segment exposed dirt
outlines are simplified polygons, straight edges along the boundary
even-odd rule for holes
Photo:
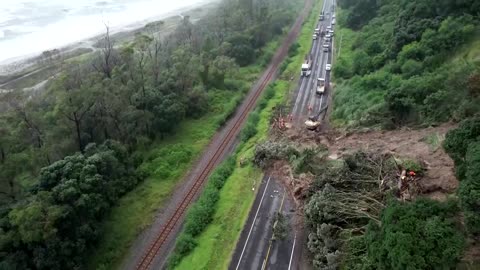
[[[290,140],[301,144],[305,147],[309,147],[322,144],[328,147],[330,159],[337,159],[346,154],[361,150],[383,153],[390,153],[399,158],[406,158],[416,160],[424,164],[426,169],[425,175],[421,179],[419,183],[424,195],[433,199],[444,200],[448,194],[453,193],[458,186],[458,181],[454,174],[454,164],[452,160],[445,152],[441,146],[441,144],[448,130],[455,128],[455,124],[445,124],[440,126],[415,130],[409,129],[405,129],[389,131],[381,131],[361,130],[354,133],[341,131],[316,132],[306,132],[302,129],[298,130],[292,129],[284,133]]]
[[[269,170],[268,174],[272,175],[278,181],[284,185],[289,195],[294,201],[297,208],[301,208],[303,201],[306,197],[308,188],[313,181],[315,175],[303,173],[297,176],[293,175],[292,169],[288,161],[275,161]]]

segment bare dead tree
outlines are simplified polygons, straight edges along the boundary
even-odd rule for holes
[[[27,111],[25,99],[13,92],[6,95],[8,105],[12,108],[15,113],[25,124],[30,132],[33,139],[37,148],[42,148],[43,144],[43,134],[39,127],[30,116]]]
[[[92,102],[91,103],[85,106],[77,107],[70,112],[68,113],[61,110],[60,111],[67,119],[74,123],[79,151],[83,152],[84,148],[84,145],[81,136],[81,125],[83,120],[86,115],[95,104],[96,103]],[[70,106],[75,106],[72,101],[73,100],[69,98]]]
[[[149,45],[148,55],[150,59],[151,65],[151,69],[153,81],[154,86],[158,85],[159,80],[160,68],[160,54],[163,47],[159,36],[158,35],[153,37],[152,45],[150,47]]]
[[[102,46],[101,51],[100,59],[99,63],[94,63],[93,66],[97,71],[103,73],[106,77],[111,78],[113,68],[114,68],[116,60],[115,61],[114,48],[114,41],[111,39],[109,27],[107,24],[105,24],[106,30],[101,46]]]

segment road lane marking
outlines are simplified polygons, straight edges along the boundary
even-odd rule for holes
[[[303,116],[303,111],[305,106],[305,102],[308,100],[310,95],[306,93],[307,90],[309,94],[311,90],[309,86],[311,81],[310,78],[315,76],[312,68],[311,76],[307,80],[306,87],[304,88],[305,79],[303,79],[299,89],[297,95],[292,113],[298,120],[298,116]],[[322,38],[320,38],[317,43],[313,43],[309,53],[314,54],[314,58],[318,56],[319,46],[321,50],[321,42]],[[323,2],[322,12],[324,12],[328,5],[327,0]],[[317,22],[317,28],[321,27],[327,20],[321,22]],[[318,67],[318,61],[316,61],[317,65]],[[299,106],[300,104],[301,102],[301,106]]]
[[[292,261],[295,248],[296,239],[296,235],[295,233],[293,244],[292,250],[291,254],[290,259],[288,270],[291,270]]]
[[[272,236],[269,242],[269,246],[267,252],[267,254],[262,265],[262,266],[261,270],[265,270],[266,268],[269,256],[272,245],[273,243],[274,233],[273,231]],[[276,212],[281,212],[283,207],[286,192],[285,188],[284,191],[281,203],[278,211]]]
[[[243,248],[239,259],[236,268],[236,270],[238,270],[244,253],[247,245],[256,220],[260,209],[265,195],[269,184],[270,180],[271,177],[269,177],[263,193],[262,196],[261,200],[257,209],[253,222],[246,239],[245,244]]]

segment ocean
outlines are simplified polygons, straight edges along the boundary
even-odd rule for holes
[[[105,32],[105,23],[114,32],[141,26],[150,21],[168,16],[173,12],[196,6],[214,0],[87,0],[0,0],[0,64],[6,64],[27,57],[34,56],[44,51],[63,47],[70,44],[84,40]]]

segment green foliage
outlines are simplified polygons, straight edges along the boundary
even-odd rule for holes
[[[356,1],[352,0],[339,0],[339,6],[343,8],[348,9],[348,14],[346,20],[346,25],[353,29],[357,29],[360,28],[367,23],[376,16],[376,14],[378,7],[377,1],[373,0],[360,0]]]
[[[268,141],[261,143],[257,144],[255,148],[254,160],[254,164],[261,168],[265,168],[269,166],[272,161],[279,160],[288,160],[292,157],[298,155],[298,151],[293,147],[289,144],[280,142],[272,141]]]
[[[316,231],[312,232],[308,236],[308,244],[307,244],[309,251],[314,254],[313,263],[313,267],[316,269],[339,269],[341,262],[341,257],[342,253],[339,250],[341,246],[341,241],[339,241],[339,235],[341,231],[340,227],[330,224],[323,223],[317,226]]]
[[[209,102],[207,93],[206,93],[201,89],[197,87],[188,92],[187,96],[186,97],[187,101],[185,105],[186,105],[186,109],[185,111],[186,115],[192,118],[197,119],[199,118],[207,112],[209,108]]]
[[[247,121],[240,134],[240,137],[241,141],[245,142],[246,141],[252,137],[257,133],[257,129],[256,128],[259,120],[259,116],[257,112],[251,112]]]
[[[457,203],[453,200],[444,203],[417,198],[415,202],[402,203],[393,198],[387,200],[389,188],[394,195],[397,183],[397,165],[392,156],[359,152],[353,155],[346,156],[343,163],[332,163],[319,166],[315,171],[316,178],[310,190],[312,195],[309,199],[305,209],[306,224],[309,229],[308,246],[313,258],[312,262],[315,269],[452,269],[461,257],[464,247],[464,238],[456,222],[458,211]],[[404,166],[412,167],[409,162],[404,162]],[[380,179],[382,184],[379,191]]]
[[[8,213],[3,213],[1,225],[2,251],[2,261],[7,263],[11,268],[58,269],[73,269],[81,266],[87,252],[96,242],[100,233],[100,223],[104,216],[120,196],[132,189],[140,179],[134,169],[132,161],[124,147],[115,141],[107,141],[99,146],[90,143],[85,149],[85,154],[77,154],[69,156],[42,169],[38,186],[33,190],[29,200],[17,205]]]
[[[476,71],[469,61],[452,60],[452,51],[462,49],[462,45],[468,43],[478,27],[478,20],[473,17],[478,15],[478,5],[471,0],[461,4],[451,1],[445,1],[433,7],[429,1],[422,1],[417,3],[401,1],[389,1],[369,3],[370,1],[352,1],[346,0],[338,3],[343,8],[339,15],[340,30],[339,35],[341,41],[337,50],[340,54],[334,68],[335,77],[349,80],[339,85],[334,101],[335,103],[333,116],[336,123],[352,126],[362,125],[386,127],[405,125],[438,123],[471,116],[480,111],[478,97],[470,94],[469,89],[477,89],[468,86],[469,79]],[[360,86],[358,81],[371,75],[388,73],[381,88]],[[345,26],[354,29],[362,28],[353,34]],[[363,11],[358,9],[361,5],[369,7]],[[476,85],[478,81],[473,80],[471,84]]]
[[[476,235],[480,234],[480,215],[478,211],[480,199],[480,127],[480,119],[476,118],[472,118],[462,122],[457,129],[451,130],[447,133],[446,138],[443,145],[446,151],[455,162],[457,175],[461,181],[458,193],[460,200],[460,204],[464,213],[466,227],[469,233]]]
[[[354,247],[351,238],[354,231],[358,235],[370,221],[378,223],[380,214],[384,207],[385,194],[379,190],[379,179],[385,179],[383,188],[391,188],[395,184],[388,181],[396,172],[396,166],[391,156],[359,152],[346,156],[344,161],[336,163],[328,163],[321,166],[314,166],[312,171],[316,177],[310,189],[311,196],[305,208],[306,223],[309,229],[308,246],[313,258],[313,264],[316,269],[330,268],[335,269],[342,266],[346,260],[359,263],[357,257],[364,255],[366,249],[359,247]],[[354,249],[358,249],[355,254],[348,253]]]
[[[462,167],[465,161],[466,154],[470,144],[479,140],[480,140],[480,119],[476,118],[471,118],[473,119],[468,119],[462,122],[457,129],[450,130],[446,135],[446,137],[443,146],[447,152],[452,158],[454,160],[457,167]],[[460,172],[460,178],[464,178],[465,174]]]
[[[288,222],[285,216],[280,212],[276,212],[275,215],[274,219],[272,220],[272,224],[273,240],[284,240],[288,234],[287,229],[288,231]]]
[[[367,257],[374,269],[452,269],[460,259],[464,248],[464,236],[455,228],[454,217],[456,212],[455,203],[444,203],[423,199],[418,199],[414,202],[404,204],[393,200],[383,212],[381,225],[371,223],[367,229],[365,239],[368,250]]]
[[[155,37],[149,34],[159,32],[155,25],[149,24],[148,35],[138,34],[129,44],[111,45],[106,38],[97,44],[101,49],[77,62],[65,63],[63,73],[56,76],[43,92],[33,96],[22,92],[0,95],[0,162],[1,198],[4,208],[31,203],[23,212],[15,208],[10,218],[18,224],[34,223],[41,219],[57,220],[59,210],[40,203],[33,204],[37,195],[26,191],[33,186],[36,193],[41,188],[52,187],[63,180],[44,178],[40,170],[47,165],[59,166],[57,162],[82,163],[81,156],[87,156],[88,143],[102,143],[111,139],[122,142],[135,159],[131,167],[141,165],[141,156],[148,152],[147,162],[141,166],[141,171],[149,174],[151,178],[148,184],[135,191],[135,195],[121,202],[107,222],[108,233],[102,234],[99,216],[95,226],[84,226],[78,242],[71,246],[68,240],[65,248],[45,246],[27,254],[20,254],[22,249],[36,248],[33,244],[27,248],[21,244],[8,247],[8,252],[2,253],[4,266],[17,265],[18,270],[32,268],[30,260],[51,256],[43,253],[47,248],[54,254],[58,249],[58,262],[47,262],[52,265],[70,260],[75,267],[66,266],[62,269],[83,268],[84,250],[92,250],[98,238],[102,240],[102,252],[90,251],[100,263],[91,267],[113,267],[139,229],[150,222],[153,210],[162,204],[192,159],[192,155],[196,157],[215,128],[228,119],[227,111],[232,113],[260,71],[259,59],[269,60],[277,45],[276,41],[292,21],[299,8],[298,1],[266,1],[252,3],[250,15],[238,1],[223,1],[206,16],[192,24],[187,17],[165,38]],[[200,137],[169,146],[160,143],[155,146],[162,150],[146,151],[152,142],[172,142],[174,136],[183,136],[179,130],[193,123],[205,122],[204,115],[208,114],[208,130],[195,131]],[[107,211],[112,204],[139,182],[131,180],[128,185],[114,183],[104,188],[108,203],[92,206],[89,201],[81,203]],[[89,193],[68,188],[57,195],[63,200],[69,200]],[[21,236],[27,241],[36,241],[48,237],[32,229]],[[210,212],[208,207],[198,207],[194,212],[197,219]],[[120,165],[113,168],[107,176],[113,178],[124,173]],[[210,198],[204,205],[211,205],[215,195],[204,195]],[[81,238],[89,232],[94,241]],[[256,64],[239,70],[238,65]],[[103,180],[87,174],[94,182]],[[40,216],[41,211],[48,212],[51,216]],[[67,176],[77,180],[83,174],[77,173],[78,177]],[[78,150],[86,154],[71,155]],[[222,95],[222,101],[218,100],[217,95]],[[53,229],[46,234],[53,234]]]
[[[409,170],[413,171],[418,174],[421,175],[423,174],[425,170],[421,164],[416,160],[408,159],[404,159],[396,162],[405,169],[411,171]]]
[[[466,154],[466,177],[460,184],[458,193],[460,198],[461,206],[464,211],[466,228],[469,232],[476,235],[480,234],[480,214],[478,210],[480,206],[480,141],[470,144]]]
[[[196,245],[196,241],[195,237],[199,235],[207,226],[212,220],[215,210],[215,206],[219,198],[219,194],[225,182],[232,173],[235,167],[236,161],[236,156],[234,155],[223,162],[212,174],[209,178],[207,185],[198,200],[188,211],[185,220],[185,225],[176,242],[174,252],[169,256],[168,267],[172,270],[182,259],[185,256],[194,249]]]

